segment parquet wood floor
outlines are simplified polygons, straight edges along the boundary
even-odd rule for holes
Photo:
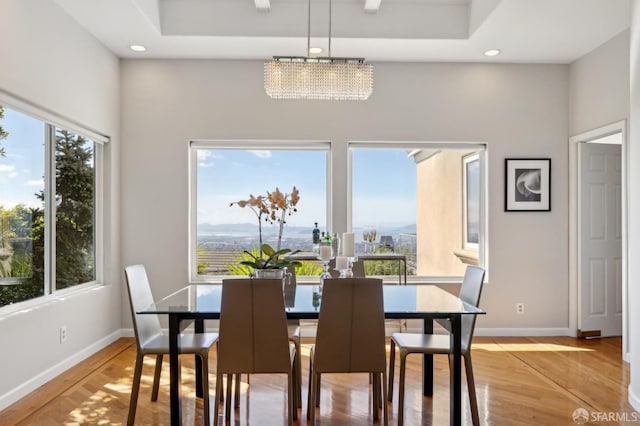
[[[573,425],[572,414],[578,407],[589,411],[591,424],[630,424],[629,420],[640,419],[627,402],[628,366],[622,362],[620,338],[582,340],[565,337],[499,337],[479,337],[474,340],[473,359],[481,423],[485,425]],[[122,338],[56,378],[0,413],[0,425],[124,425],[126,420],[135,355],[135,342],[129,338]],[[317,425],[366,425],[373,424],[367,375],[323,375],[322,401],[317,421]],[[447,360],[444,356],[435,356],[434,397],[425,399],[421,395],[421,357],[409,357],[405,407],[405,425],[445,425],[449,423],[448,402],[449,392]],[[240,410],[234,412],[233,425],[286,425],[285,376],[253,375],[250,386],[243,384]],[[168,366],[165,362],[158,402],[150,402],[150,395],[154,360],[149,356],[144,370],[135,424],[144,425],[168,425]],[[183,357],[183,419],[185,425],[202,425],[202,401],[196,399],[193,390],[193,362],[191,357]],[[306,392],[309,342],[303,342],[303,410],[296,425],[306,425]],[[397,409],[397,386],[396,382],[394,401],[389,407],[391,424],[395,424]],[[471,425],[465,386],[463,422]],[[613,415],[618,421],[602,422],[597,419]],[[215,354],[212,352],[210,371],[215,372]],[[215,376],[211,374],[212,390]]]

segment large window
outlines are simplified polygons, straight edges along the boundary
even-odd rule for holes
[[[483,237],[484,227],[481,213],[484,205],[482,185],[482,153],[485,147],[477,145],[418,144],[350,143],[351,163],[351,227],[356,236],[356,251],[362,253],[375,253],[392,252],[406,254],[408,275],[447,280],[463,276],[466,264],[483,264]],[[365,272],[369,275],[393,275],[394,271],[378,270],[383,262],[365,263]]]
[[[205,280],[214,275],[245,275],[251,271],[238,263],[247,256],[245,250],[258,251],[260,234],[264,243],[276,247],[311,251],[313,243],[312,234],[315,222],[323,232],[330,232],[327,213],[327,184],[329,143],[229,142],[213,142],[193,141],[190,148],[191,164],[191,276],[193,280]],[[249,202],[251,195],[255,198],[279,191],[290,201],[295,187],[300,199],[283,215],[260,214]],[[309,263],[308,270],[298,271],[302,275],[312,275],[320,272],[318,265]]]
[[[98,265],[96,249],[98,174],[101,145],[80,134],[35,118],[5,105],[0,105],[0,306],[5,306],[47,295],[68,288],[96,281]]]

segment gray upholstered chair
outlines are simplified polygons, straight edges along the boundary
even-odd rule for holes
[[[409,354],[445,354],[449,356],[450,371],[452,362],[451,343],[450,335],[406,333],[393,333],[391,340],[389,368],[389,401],[392,401],[395,360],[395,347],[399,348],[400,364],[398,425],[403,425],[406,358]],[[461,330],[461,349],[465,366],[472,416],[472,421],[475,426],[479,425],[479,418],[471,358],[471,344],[477,315],[462,315]],[[469,265],[466,269],[459,295],[460,299],[474,306],[478,306],[480,299],[485,272],[482,268]],[[438,322],[451,332],[450,324],[447,320]]]
[[[301,383],[301,376],[302,372],[301,361],[301,329],[299,320],[287,320],[289,340],[296,346],[296,352],[294,360],[294,370],[295,374],[294,381],[294,396],[297,401],[298,407],[302,408]],[[286,283],[283,291],[285,300],[285,305],[289,306],[295,304],[295,296],[297,284],[296,272],[294,267],[286,267],[287,277],[285,280]],[[241,374],[236,376],[236,384],[234,394],[235,395],[234,402],[236,407],[239,407]],[[247,382],[249,382],[249,377],[247,374]]]
[[[364,278],[365,274],[364,261],[359,259],[353,263],[352,269],[353,277],[356,278]],[[385,321],[386,325],[400,331],[406,330],[406,320],[400,319],[390,319]],[[339,271],[334,270],[335,264],[335,257],[329,263],[330,272],[333,278],[339,278]]]
[[[162,331],[158,315],[136,313],[150,306],[154,301],[144,265],[133,265],[125,268],[125,272],[137,349],[136,360],[127,422],[128,426],[134,424],[143,364],[144,355],[156,355],[156,361],[151,400],[156,401],[158,396],[159,384],[163,355],[169,353],[169,343],[168,334]],[[198,355],[202,361],[203,405],[204,411],[203,416],[205,425],[209,425],[208,358],[208,353],[219,337],[217,333],[186,333],[180,335],[180,354]]]
[[[214,424],[217,424],[219,397],[222,392],[222,377],[225,373],[228,379],[226,401],[226,421],[230,422],[231,408],[231,376],[241,374],[282,373],[287,374],[288,382],[288,422],[289,426],[298,417],[294,392],[294,371],[295,345],[289,341],[282,285],[282,280],[274,279],[224,279],[222,292],[217,367],[216,393],[214,415]]]
[[[351,278],[347,279],[329,279],[325,281],[320,309],[315,347],[311,349],[308,412],[311,425],[315,423],[315,407],[319,405],[320,379],[322,373],[372,373],[374,377],[373,384],[374,395],[372,408],[374,415],[374,420],[378,420],[378,407],[383,404],[384,425],[388,424],[387,404],[381,402],[386,401],[386,361],[384,315],[382,280],[373,278]]]

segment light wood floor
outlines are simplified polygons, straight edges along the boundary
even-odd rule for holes
[[[621,340],[617,338],[582,340],[562,337],[548,338],[479,338],[474,340],[473,359],[481,423],[491,425],[573,425],[572,414],[577,408],[584,408],[590,413],[619,413],[632,417],[633,411],[627,401],[628,366],[621,361]],[[122,338],[0,413],[0,425],[116,425],[125,424],[135,355],[134,340]],[[318,425],[364,425],[373,424],[367,375],[324,375],[323,379],[322,402],[317,421]],[[409,356],[405,412],[405,425],[447,425],[449,421],[448,408],[448,368],[445,356],[435,356],[434,398],[421,397],[421,362],[419,356]],[[251,391],[247,394],[247,385],[243,387],[241,408],[235,412],[234,425],[286,425],[285,376],[253,375],[251,379]],[[168,366],[166,362],[158,402],[149,402],[154,360],[150,356],[144,370],[135,423],[142,425],[160,425],[168,423]],[[196,400],[193,393],[193,363],[190,356],[183,359],[183,419],[185,425],[202,425],[202,400]],[[306,386],[308,370],[308,350],[303,350],[305,367],[303,374],[303,409],[306,410]],[[390,407],[390,424],[396,424],[397,404],[397,383],[393,403]],[[470,425],[469,403],[465,392],[463,422]],[[215,371],[215,356],[212,351],[210,371]],[[305,411],[300,413],[300,425],[306,425]]]

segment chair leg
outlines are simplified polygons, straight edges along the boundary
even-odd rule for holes
[[[388,401],[392,403],[393,391],[394,378],[395,360],[395,342],[391,338],[390,345],[389,371],[388,386]]]
[[[217,426],[218,420],[219,403],[223,400],[223,388],[222,383],[223,379],[223,375],[218,373],[216,376],[216,385],[214,397],[214,417],[213,426]]]
[[[382,404],[383,414],[383,422],[384,426],[388,426],[388,410],[387,397],[388,399],[386,383],[387,383],[386,371],[383,371],[381,375],[382,396],[383,406]]]
[[[241,374],[236,374],[235,378],[234,399],[234,408],[239,408],[240,404],[240,396],[241,378]],[[249,374],[246,375],[249,376]]]
[[[129,410],[127,422],[127,425],[130,426],[134,424],[137,405],[137,402],[139,391],[144,356],[138,353],[136,356],[136,361],[134,370],[134,374],[131,393],[129,406]]]
[[[157,401],[159,389],[159,385],[161,372],[162,369],[163,355],[159,353],[156,357],[156,362],[154,374],[154,379],[151,398],[152,401]]]
[[[381,382],[380,384],[381,376],[377,373],[375,373],[376,381],[377,404],[377,406],[378,410],[382,408],[382,401]],[[386,364],[385,367],[386,369]]]
[[[205,426],[210,426],[210,411],[209,388],[209,382],[208,361],[208,357],[206,353],[200,355],[201,362],[202,366],[202,375],[203,397],[203,417]]]
[[[296,353],[294,359],[294,364],[296,375],[295,377],[296,381],[295,385],[296,389],[297,407],[302,408],[302,400],[301,389],[302,383],[301,376],[302,374],[301,359],[302,352],[301,351],[300,339],[298,338],[295,343]]]
[[[297,404],[294,387],[294,383],[296,380],[294,376],[295,372],[291,371],[288,374],[287,403],[288,418],[287,421],[289,426],[293,426],[293,420],[297,418]]]
[[[471,357],[471,353],[467,352],[463,357],[465,364],[465,368],[467,380],[467,385],[469,394],[470,402],[470,406],[472,414],[472,421],[474,426],[479,426],[479,416],[476,393],[474,377]]]
[[[317,386],[318,374],[312,371],[311,378],[311,387],[310,385],[311,393],[311,401],[315,401],[318,399],[316,394],[317,392]],[[311,426],[315,425],[315,413],[316,409],[315,404],[311,404],[307,407],[310,413],[309,421]]]
[[[315,382],[316,391],[315,394],[315,405],[318,409],[320,407],[320,403],[321,383],[321,373],[316,373]]]
[[[398,415],[398,426],[403,426],[404,404],[404,394],[405,384],[406,362],[406,356],[409,355],[400,351],[400,365],[399,380]]]
[[[310,414],[312,407],[312,382],[313,360],[313,351],[311,354],[309,369],[308,384],[308,390],[307,411],[307,420],[310,420]]]
[[[379,374],[375,373],[369,373],[370,381],[372,384],[373,402],[372,406],[373,410],[373,420],[378,422],[379,416],[379,407],[380,391],[379,382],[380,378]]]
[[[227,387],[226,391],[225,412],[225,421],[226,423],[230,423],[231,419],[231,402],[232,396],[233,378],[233,374],[227,374]]]

